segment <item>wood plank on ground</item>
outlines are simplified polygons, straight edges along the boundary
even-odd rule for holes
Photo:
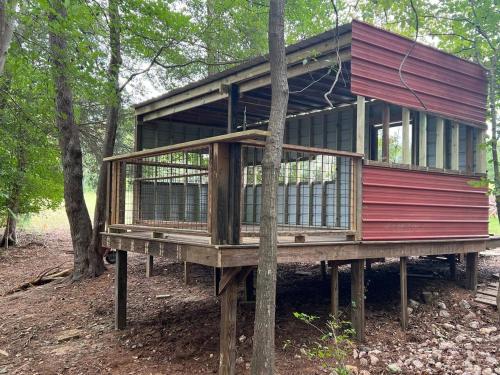
[[[497,306],[497,298],[499,285],[498,281],[493,283],[488,283],[478,288],[476,295],[475,301],[478,302],[494,306]]]

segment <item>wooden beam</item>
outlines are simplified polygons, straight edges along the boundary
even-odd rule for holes
[[[436,131],[435,154],[435,168],[444,168],[444,119],[439,117],[438,117],[436,121]]]
[[[326,280],[326,274],[327,276],[326,267],[326,261],[320,261],[320,268],[322,280]]]
[[[191,275],[192,271],[192,263],[188,262],[184,262],[184,284],[186,285],[190,285],[192,281]]]
[[[476,167],[475,171],[478,173],[486,173],[487,166],[486,159],[486,145],[485,147],[486,139],[486,130],[482,130],[478,129],[477,131],[476,148]]]
[[[456,279],[456,254],[448,254],[447,257],[449,265],[450,272],[449,279],[453,281],[457,280]]]
[[[116,252],[115,277],[115,330],[121,330],[125,329],[127,324],[126,320],[127,310],[127,252],[118,249]]]
[[[195,149],[200,149],[208,146],[214,143],[237,142],[238,141],[248,139],[265,139],[270,133],[267,131],[252,129],[254,130],[249,130],[215,136],[181,143],[134,152],[125,154],[108,157],[103,159],[103,161],[110,161],[125,160],[129,159],[150,157],[180,151],[187,151]]]
[[[450,164],[451,170],[459,170],[459,125],[457,122],[453,121],[452,123],[451,121],[451,166]]]
[[[332,262],[331,269],[331,315],[336,319],[339,315],[339,275],[338,270],[339,264],[336,262]]]
[[[474,149],[473,128],[470,126],[466,125],[465,127],[466,131],[466,139],[465,162],[465,166],[466,172],[470,174],[474,172]]]
[[[401,326],[403,330],[406,330],[408,326],[408,303],[407,280],[407,257],[401,257],[400,260],[400,306],[401,310],[400,315]]]
[[[425,112],[419,112],[419,166],[427,166],[427,116]]]
[[[146,277],[149,278],[153,276],[154,260],[153,256],[152,255],[148,255],[146,259]]]
[[[208,208],[209,212],[209,230],[211,234],[211,244],[228,244],[228,231],[229,221],[228,216],[229,174],[229,166],[230,162],[229,145],[224,143],[214,143],[210,149],[210,159],[208,196],[209,200]]]
[[[235,375],[236,351],[236,328],[237,306],[238,282],[238,277],[232,277],[225,288],[222,292],[221,297],[220,344],[220,352],[219,375]]]
[[[473,291],[477,291],[478,273],[477,267],[478,265],[478,252],[471,252],[466,254],[466,288]]]
[[[365,259],[359,259],[357,260],[353,260],[351,264],[351,321],[358,341],[363,342],[365,339],[365,324],[364,279],[364,267]]]
[[[228,92],[228,107],[227,111],[228,117],[227,129],[227,133],[231,133],[237,130],[237,125],[238,110],[239,94],[239,89],[238,85],[234,84],[230,84]]]
[[[357,96],[357,102],[356,113],[357,117],[356,126],[356,152],[361,154],[365,154],[365,97],[361,96]]]
[[[382,162],[389,162],[389,145],[390,141],[389,137],[390,121],[390,107],[387,103],[383,105],[382,116]]]
[[[229,162],[227,167],[228,169],[228,184],[227,188],[228,192],[227,199],[228,203],[227,224],[228,225],[227,240],[227,244],[239,244],[241,235],[241,195],[243,182],[242,177],[242,172],[243,168],[242,163],[242,148],[241,144],[231,143],[233,144],[229,144]]]
[[[410,110],[406,108],[402,108],[402,164],[411,164],[411,154],[410,133]]]

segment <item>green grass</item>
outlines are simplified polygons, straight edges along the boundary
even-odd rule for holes
[[[491,234],[500,235],[500,224],[497,217],[492,217],[492,215],[489,219],[489,233]]]
[[[19,224],[20,228],[30,232],[38,232],[36,233],[48,232],[57,229],[69,230],[69,225],[64,206],[64,204],[56,210],[49,210],[43,211],[38,214],[32,215],[28,217],[24,217]],[[91,220],[93,219],[94,208],[95,208],[96,195],[94,191],[85,192],[85,199],[87,207],[88,208]]]

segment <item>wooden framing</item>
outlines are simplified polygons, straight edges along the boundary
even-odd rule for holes
[[[408,303],[407,280],[407,263],[408,257],[401,257],[400,260],[400,306],[401,310],[400,317],[401,325],[403,330],[406,330],[408,326]]]
[[[435,167],[440,169],[444,168],[444,119],[439,117],[438,117],[436,121],[436,136],[435,163]]]
[[[389,162],[390,142],[389,132],[390,126],[390,105],[385,102],[383,106],[382,119],[382,162]]]
[[[127,252],[121,249],[117,249],[116,253],[115,276],[115,330],[122,330],[126,328],[127,302]]]
[[[470,252],[466,254],[466,279],[465,284],[466,288],[470,290],[475,292],[477,290],[478,276],[477,264],[478,262],[478,251],[474,252]]]
[[[356,117],[356,146],[355,151],[360,154],[365,154],[365,98],[362,96],[357,96]]]
[[[476,167],[476,172],[479,173],[486,173],[486,154],[485,145],[484,145],[486,141],[486,130],[478,130],[477,132],[476,147],[476,155],[475,153],[476,161],[475,159]]]
[[[336,318],[339,314],[339,266],[338,262],[331,262],[331,315]]]
[[[357,340],[361,342],[365,341],[365,306],[364,283],[364,266],[365,262],[364,259],[356,259],[351,262],[351,320]]]
[[[411,164],[411,154],[410,133],[410,110],[406,108],[402,108],[402,164]]]
[[[450,166],[451,170],[459,170],[459,124],[456,122],[451,122],[451,162]]]

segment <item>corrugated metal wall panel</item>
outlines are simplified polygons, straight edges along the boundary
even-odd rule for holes
[[[363,166],[363,184],[362,239],[367,240],[390,240],[446,238],[484,237],[488,236],[488,198],[484,189],[471,186],[472,177],[370,166]]]
[[[486,79],[484,70],[479,66],[433,48],[418,43],[403,66],[403,74],[406,82],[418,95],[425,104],[428,112],[435,113],[442,116],[485,127],[486,109]],[[401,61],[413,43],[411,40],[358,21],[352,21],[351,68],[351,91],[356,94],[378,99],[415,109],[424,109],[419,102],[400,80],[398,72]]]

